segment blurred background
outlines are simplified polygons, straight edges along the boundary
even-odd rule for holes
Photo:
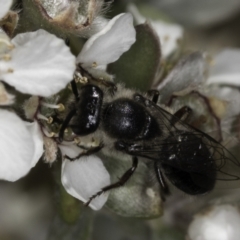
[[[60,186],[55,183],[53,169],[46,164],[40,161],[37,165],[26,177],[15,183],[0,182],[0,240],[66,240],[70,239],[79,240],[159,240],[181,240],[186,239],[186,231],[188,225],[192,219],[193,214],[200,210],[205,204],[219,193],[213,193],[196,199],[182,194],[178,193],[168,199],[163,208],[164,216],[155,219],[133,218],[120,216],[107,208],[107,207],[98,212],[85,208],[78,202],[70,199],[67,205],[62,208],[61,202],[59,202],[59,196],[68,198],[62,191]],[[207,51],[210,53],[216,53],[224,48],[240,48],[240,0],[203,0],[199,1],[191,0],[140,0],[136,1],[124,0],[115,0],[111,5],[109,10],[106,14],[106,18],[111,18],[119,13],[126,12],[129,3],[135,3],[142,15],[148,18],[155,19],[163,19],[179,25],[184,29],[183,48],[186,50],[196,50]],[[230,193],[231,199],[238,199],[240,190],[233,190]],[[69,211],[73,211],[75,215],[70,219],[64,214],[68,215]],[[21,0],[16,0],[15,3],[21,9]]]

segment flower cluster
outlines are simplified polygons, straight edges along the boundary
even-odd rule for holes
[[[105,159],[101,159],[98,155],[82,156],[73,161],[68,160],[80,155],[84,150],[80,148],[78,140],[83,141],[90,147],[97,143],[91,139],[76,137],[71,131],[62,142],[59,138],[60,124],[54,125],[55,118],[60,116],[63,120],[68,110],[64,107],[69,100],[69,96],[61,103],[64,94],[69,90],[70,84],[73,79],[81,82],[88,81],[79,69],[83,70],[88,75],[101,80],[115,81],[114,76],[108,73],[108,65],[115,62],[121,58],[137,42],[137,29],[133,24],[133,19],[137,24],[148,23],[143,24],[151,34],[158,50],[153,59],[144,59],[143,68],[150,62],[156,65],[156,71],[152,75],[151,87],[159,90],[160,94],[159,104],[164,105],[171,112],[175,112],[183,106],[189,106],[193,110],[193,117],[189,120],[189,124],[207,133],[223,144],[229,140],[228,136],[238,138],[238,131],[234,131],[233,124],[238,120],[240,99],[239,86],[240,72],[238,64],[240,60],[240,51],[236,49],[228,49],[215,56],[210,60],[206,53],[195,52],[181,57],[173,55],[179,50],[179,41],[183,36],[183,29],[178,25],[147,19],[140,14],[134,5],[128,5],[128,13],[119,14],[110,20],[102,19],[97,16],[104,2],[100,1],[94,6],[95,1],[86,1],[84,8],[89,10],[80,15],[78,1],[50,1],[40,0],[36,2],[41,5],[41,11],[50,22],[59,24],[67,19],[70,14],[74,13],[68,22],[62,27],[68,28],[71,21],[71,30],[75,29],[79,31],[83,28],[84,35],[89,37],[84,44],[80,52],[74,56],[64,40],[42,29],[32,32],[19,33],[11,39],[3,29],[0,29],[0,134],[1,158],[0,179],[10,181],[16,181],[26,175],[37,163],[41,158],[51,165],[60,157],[62,161],[61,176],[62,184],[68,193],[81,201],[86,202],[102,188],[111,184],[111,172],[107,171]],[[95,210],[101,209],[108,199],[110,193],[106,192],[91,201],[89,206]],[[12,4],[12,0],[5,0],[0,6],[0,20],[6,17]],[[190,239],[197,239],[196,226],[205,224],[205,216],[199,222],[194,221],[190,227],[189,233]],[[136,200],[122,199],[115,200],[121,202],[126,213],[130,205],[145,206],[140,199],[137,205]],[[151,199],[155,197],[151,187],[146,190]],[[219,208],[217,211],[228,218],[225,210]],[[210,214],[212,221],[216,220],[214,211]],[[99,23],[97,28],[90,28],[97,22]],[[137,209],[138,217],[142,211]],[[227,207],[232,214],[232,207]],[[234,216],[239,220],[239,216]]]
[[[92,36],[85,44],[79,55],[75,58],[62,40],[49,33],[44,30],[40,30],[33,32],[19,34],[11,40],[3,32],[1,39],[2,45],[1,49],[0,74],[1,80],[12,86],[19,92],[32,95],[24,104],[25,117],[32,122],[27,122],[20,119],[14,112],[6,110],[1,110],[1,150],[3,158],[0,176],[3,180],[15,181],[27,174],[36,164],[43,154],[46,161],[52,162],[56,159],[59,146],[63,155],[62,174],[62,182],[67,191],[75,197],[85,202],[91,196],[104,186],[110,184],[110,176],[98,156],[84,157],[79,161],[70,162],[69,160],[64,160],[64,155],[73,156],[77,156],[81,150],[74,143],[64,142],[58,145],[52,137],[56,137],[41,124],[41,120],[50,121],[38,111],[43,106],[57,109],[62,105],[56,105],[45,103],[42,97],[47,98],[57,93],[67,85],[73,78],[76,64],[80,65],[88,71],[94,74],[100,74],[101,70],[108,64],[117,60],[122,53],[128,50],[135,40],[135,32],[132,18],[130,14],[120,14],[113,19],[100,31]],[[107,195],[103,195],[92,202],[90,206],[95,209],[100,209],[107,199]],[[7,93],[2,85],[2,95],[6,98],[1,104],[7,105],[13,103],[13,96]],[[7,11],[10,5],[6,6]],[[87,161],[83,160],[87,157]]]

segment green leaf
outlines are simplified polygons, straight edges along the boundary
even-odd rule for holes
[[[60,190],[60,204],[59,208],[60,214],[64,221],[69,224],[74,224],[78,219],[83,210],[83,204],[77,199],[68,194],[65,190],[61,185]]]
[[[123,82],[127,85],[125,86],[131,88],[136,88],[142,91],[148,90],[152,84],[157,71],[160,65],[160,60],[161,54],[159,38],[149,24],[146,23],[136,26],[136,41],[129,50],[120,57],[119,60],[113,63],[108,66],[108,71],[115,76],[115,82]]]
[[[151,172],[148,166],[141,162],[139,162],[138,167],[131,178],[127,182],[124,186],[117,189],[111,191],[109,198],[106,205],[109,209],[113,211],[119,215],[127,217],[148,218],[153,218],[161,216],[163,213],[162,204],[162,200],[160,194],[160,188],[159,184],[156,184],[156,179],[153,179]],[[104,159],[104,163],[107,169],[111,174],[111,183],[117,182],[122,175],[131,167],[131,157],[129,157],[129,161],[121,159],[113,158],[109,158],[105,156],[101,156],[101,159]]]
[[[91,239],[92,231],[93,220],[94,214],[92,210],[85,208],[85,210],[83,213],[77,220],[74,224],[68,224],[64,221],[58,216],[56,216],[50,228],[48,239],[49,240],[73,240],[71,239],[78,240],[89,240]]]

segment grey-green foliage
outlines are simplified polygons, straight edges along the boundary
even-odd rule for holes
[[[153,218],[161,216],[163,214],[162,205],[162,201],[160,195],[160,187],[155,178],[154,172],[151,170],[151,166],[148,166],[142,162],[142,160],[140,157],[138,167],[132,176],[125,185],[117,189],[111,191],[108,201],[106,205],[109,209],[119,215],[127,217],[148,218]],[[131,166],[131,161],[123,160],[124,159],[110,158],[105,156],[101,156],[104,163],[111,175],[111,182],[113,183],[119,180],[119,179]]]
[[[161,54],[159,38],[149,24],[146,23],[136,26],[136,42],[131,46],[130,50],[126,52],[121,56],[119,60],[109,65],[108,71],[115,76],[115,82],[123,82],[127,85],[125,86],[131,88],[136,88],[142,91],[148,90],[152,84],[156,73],[160,65],[160,60]]]

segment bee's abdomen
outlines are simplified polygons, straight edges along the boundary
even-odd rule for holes
[[[161,159],[162,164],[161,164],[165,174],[171,182],[174,185],[181,190],[189,194],[193,195],[202,194],[208,192],[213,189],[215,184],[216,174],[216,167],[214,159],[212,154],[207,146],[203,143],[202,139],[188,132],[178,134],[178,137],[173,137],[171,136],[166,139],[167,144],[165,146]]]

